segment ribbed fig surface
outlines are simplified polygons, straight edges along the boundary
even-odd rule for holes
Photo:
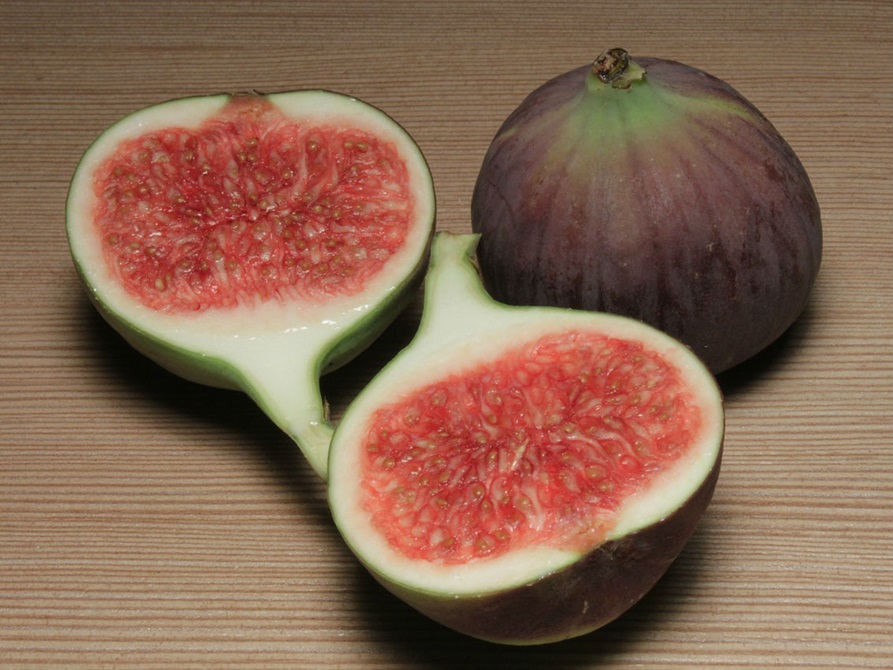
[[[728,84],[693,67],[657,58],[626,59],[625,51],[614,49],[596,62],[559,76],[532,92],[504,122],[484,157],[472,201],[472,228],[482,235],[478,256],[487,288],[500,300],[514,304],[554,305],[623,314],[648,322],[689,345],[716,374],[755,355],[782,334],[804,309],[821,263],[822,239],[819,206],[809,178],[793,150],[759,110]]]

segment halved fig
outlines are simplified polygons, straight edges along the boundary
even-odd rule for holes
[[[333,435],[329,467],[329,505],[342,536],[373,576],[394,594],[433,619],[465,634],[503,644],[532,644],[556,641],[590,632],[624,613],[656,583],[688,541],[712,496],[720,468],[724,422],[722,398],[712,374],[688,348],[654,328],[626,317],[550,307],[514,307],[495,302],[484,290],[473,258],[478,236],[437,233],[433,246],[421,325],[415,339],[382,370],[348,407]]]
[[[300,91],[268,95],[212,96],[175,100],[129,115],[102,134],[85,153],[72,179],[67,205],[67,231],[73,259],[97,309],[135,348],[182,377],[207,384],[244,390],[297,443],[316,472],[325,478],[331,428],[319,390],[319,375],[359,352],[393,320],[421,283],[434,224],[435,200],[431,176],[423,155],[408,133],[389,116],[362,101],[327,91]]]

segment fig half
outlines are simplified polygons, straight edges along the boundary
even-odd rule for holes
[[[686,544],[711,499],[720,469],[724,425],[722,399],[712,374],[687,347],[654,328],[622,316],[544,307],[513,307],[495,302],[484,290],[473,259],[478,235],[435,235],[420,328],[412,342],[380,372],[349,406],[333,434],[329,472],[329,504],[341,535],[374,577],[394,594],[433,619],[470,636],[510,645],[551,642],[587,633],[611,621],[637,602],[658,580]]]
[[[645,57],[632,60],[623,49],[612,49],[590,64],[552,79],[526,97],[499,128],[484,158],[474,190],[471,210],[473,230],[482,235],[478,258],[487,288],[497,299],[513,304],[551,305],[616,313],[643,320],[689,345],[717,374],[761,352],[793,323],[805,307],[821,264],[822,236],[819,205],[806,171],[791,147],[760,111],[728,84],[700,70],[672,61]]]
[[[325,478],[331,428],[319,389],[319,375],[351,358],[378,336],[411,299],[422,280],[434,226],[435,200],[431,176],[423,155],[408,133],[385,113],[357,99],[326,91],[300,91],[268,95],[212,96],[174,100],[133,113],[104,132],[86,152],[73,175],[67,203],[67,232],[74,263],[98,311],[131,345],[169,370],[195,382],[246,391],[278,426],[295,440],[315,471]]]

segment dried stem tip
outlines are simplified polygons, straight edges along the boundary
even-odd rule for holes
[[[612,48],[601,53],[593,64],[593,70],[600,80],[606,83],[610,83],[622,75],[626,70],[629,65],[629,56],[628,52],[621,48]]]
[[[643,80],[646,74],[644,68],[630,58],[628,52],[621,48],[613,48],[602,53],[593,63],[591,69],[591,75],[603,84],[607,84],[614,89],[630,89],[634,83]]]

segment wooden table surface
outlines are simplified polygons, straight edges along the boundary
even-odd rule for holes
[[[781,2],[441,2],[61,2],[4,0],[0,6],[0,608],[0,668],[600,668],[892,668],[893,658],[893,85],[890,0]],[[287,439],[242,395],[182,382],[131,351],[94,313],[76,279],[63,232],[68,180],[81,154],[98,133],[128,112],[169,98],[207,93],[323,87],[355,95],[388,111],[414,135],[430,162],[437,186],[439,229],[469,232],[470,192],[484,151],[502,119],[534,87],[614,46],[693,64],[729,81],[765,112],[797,151],[812,178],[823,212],[826,254],[807,312],[776,347],[720,380],[727,397],[726,457],[713,503],[691,543],[653,592],[623,618],[587,637],[537,648],[501,647],[465,638],[433,624],[384,592],[361,570],[331,524],[322,486]],[[363,383],[413,333],[420,309],[417,300],[372,349],[323,382],[336,418]]]

